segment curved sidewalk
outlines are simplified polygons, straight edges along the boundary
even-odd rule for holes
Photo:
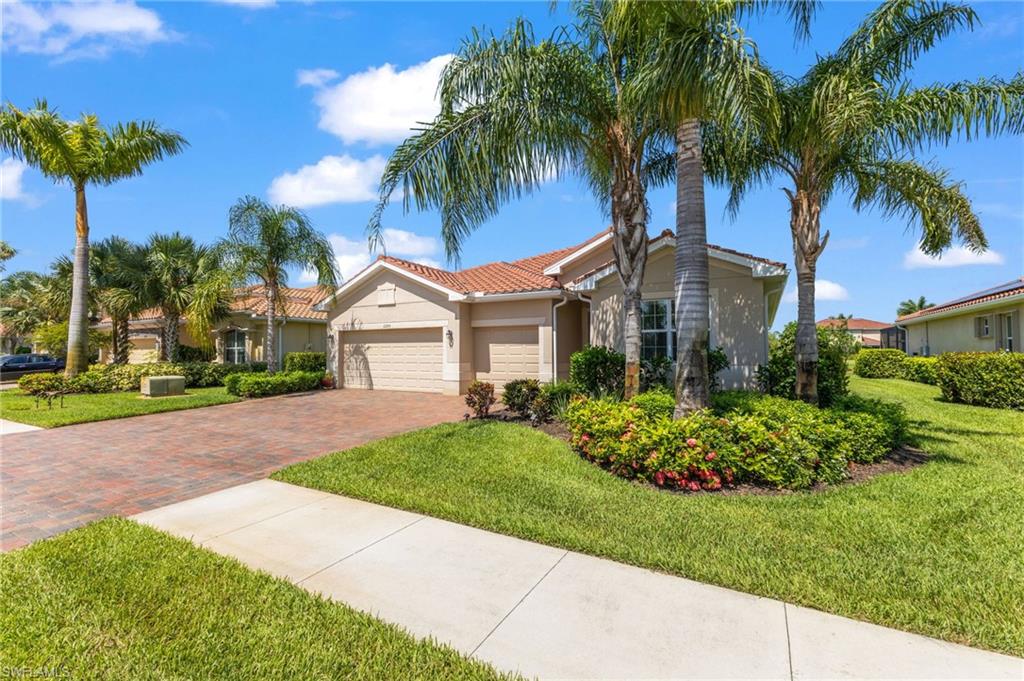
[[[1024,660],[936,640],[448,522],[434,518],[270,480],[261,480],[135,516],[135,520],[177,535],[402,626],[417,636],[432,637],[501,669],[544,678],[760,678],[785,679],[850,678],[1024,678]]]

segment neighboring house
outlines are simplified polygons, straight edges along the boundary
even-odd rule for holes
[[[850,318],[842,319],[836,318],[830,318],[816,322],[818,327],[845,328],[866,348],[881,348],[882,332],[893,325],[863,318]]]
[[[907,330],[907,353],[926,356],[955,351],[988,351],[1005,350],[1015,352],[1022,352],[1022,327],[1021,318],[1024,311],[1024,276],[1015,280],[898,318],[895,324]]]
[[[233,363],[264,361],[263,346],[266,323],[266,300],[264,286],[258,285],[236,289],[230,315],[218,323],[213,332],[215,361]],[[275,341],[276,351],[279,361],[287,352],[304,351],[324,352],[326,348],[326,314],[313,306],[326,294],[322,288],[315,286],[306,288],[282,288],[277,303],[277,332]],[[158,308],[151,308],[129,322],[129,336],[132,346],[129,363],[154,362],[159,356],[163,320]],[[179,333],[179,344],[195,347],[199,344],[189,334],[185,321],[181,319]],[[94,327],[110,331],[110,319],[104,319]],[[110,362],[108,350],[101,353],[100,362]]]
[[[383,255],[317,306],[328,316],[328,367],[336,373],[339,386],[462,394],[474,379],[494,382],[500,389],[506,381],[525,377],[548,381],[568,379],[570,355],[588,344],[623,348],[622,287],[613,265],[611,234],[606,230],[582,244],[510,262],[496,262],[458,271],[447,271]],[[788,273],[784,264],[716,246],[709,246],[711,345],[724,348],[732,367],[721,375],[726,387],[753,387],[755,369],[767,359],[767,331],[773,321]],[[674,235],[667,231],[651,241],[643,290],[643,356],[674,356]]]

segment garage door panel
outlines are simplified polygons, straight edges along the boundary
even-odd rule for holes
[[[521,378],[538,378],[540,355],[538,341],[538,329],[534,327],[494,327],[474,329],[474,366],[477,379],[493,383],[500,388],[508,381]]]
[[[439,392],[443,389],[442,376],[443,352],[440,329],[408,329],[344,332],[342,336],[343,349],[342,386],[352,388],[406,390]]]

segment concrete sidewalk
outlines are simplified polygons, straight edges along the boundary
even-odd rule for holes
[[[0,436],[10,434],[43,430],[38,427],[4,419],[0,419]]]
[[[136,520],[177,535],[399,625],[421,638],[430,636],[501,669],[544,678],[1001,678],[1024,679],[1024,660],[969,648],[493,533],[415,514],[266,479],[133,516]]]

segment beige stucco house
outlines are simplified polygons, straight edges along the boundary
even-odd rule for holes
[[[906,350],[909,354],[927,356],[956,351],[988,351],[1005,350],[1015,352],[1022,352],[1022,317],[1024,313],[1024,276],[1015,280],[898,318],[896,324],[906,330]]]
[[[844,328],[863,346],[869,348],[877,348],[882,347],[882,334],[884,330],[891,328],[891,324],[863,318],[848,317],[850,318],[828,318],[817,322],[817,327],[830,328]]]
[[[264,286],[236,288],[229,315],[215,325],[213,333],[214,360],[219,362],[240,363],[265,360],[263,344],[266,327],[266,299]],[[324,289],[315,286],[306,288],[281,288],[277,304],[276,315],[277,332],[275,342],[276,352],[279,362],[287,352],[303,351],[325,352],[326,348],[326,313],[315,308],[316,303],[324,297]],[[132,347],[129,357],[129,363],[155,362],[159,356],[163,321],[159,309],[153,308],[145,311],[129,322],[129,337]],[[196,347],[199,343],[190,335],[185,321],[181,319],[179,331],[179,344]],[[109,331],[110,321],[106,318],[94,326]],[[101,351],[100,362],[110,362],[109,351]]]
[[[607,230],[581,244],[519,260],[497,262],[458,271],[447,271],[383,255],[317,306],[328,318],[328,364],[342,387],[425,391],[452,394],[462,393],[475,378],[491,382],[500,388],[507,380],[528,377],[546,382],[568,378],[570,354],[589,344],[623,348],[622,288],[613,266],[611,235]],[[784,264],[716,246],[709,246],[711,342],[724,349],[733,365],[722,377],[728,387],[753,387],[755,369],[767,359],[767,338],[788,273]],[[673,234],[667,231],[651,241],[644,285],[643,355],[673,357]]]

